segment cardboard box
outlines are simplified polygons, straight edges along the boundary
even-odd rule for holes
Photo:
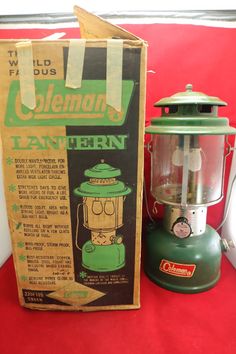
[[[80,310],[84,311],[139,308],[140,278],[141,216],[143,173],[143,150],[146,62],[146,46],[145,42],[131,34],[75,6],[75,12],[78,17],[82,39],[49,41],[38,40],[0,41],[1,64],[0,69],[0,111],[4,177],[5,190],[20,304],[31,309]]]

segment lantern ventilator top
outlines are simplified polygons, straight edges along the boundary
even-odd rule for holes
[[[160,118],[152,118],[150,126],[146,128],[146,133],[152,133],[152,141],[150,145],[152,152],[152,176],[151,191],[156,200],[162,203],[176,206],[180,205],[185,208],[190,205],[194,207],[204,205],[211,205],[219,202],[223,196],[223,191],[224,151],[225,135],[231,134],[236,135],[236,129],[230,126],[227,118],[219,118],[217,114],[218,106],[226,106],[225,102],[216,97],[212,97],[199,92],[192,91],[192,85],[188,84],[185,92],[181,92],[169,97],[161,99],[154,105],[162,108],[162,114]]]
[[[74,190],[74,195],[81,197],[94,197],[107,198],[123,196],[130,194],[131,190],[130,188],[126,186],[123,182],[115,179],[122,174],[119,168],[115,168],[101,160],[101,163],[97,164],[90,169],[86,169],[84,173],[85,177],[89,177],[89,181],[83,182],[79,187]]]
[[[225,106],[228,104],[216,97],[209,96],[203,93],[192,91],[192,84],[186,84],[186,91],[177,93],[169,97],[164,98],[154,104],[155,107],[162,107],[162,114],[160,118],[152,118],[150,126],[146,128],[146,133],[155,134],[180,134],[203,135],[221,135],[236,134],[236,130],[229,126],[228,118],[218,118],[218,106]]]

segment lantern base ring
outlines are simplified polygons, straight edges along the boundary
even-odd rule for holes
[[[204,233],[195,237],[190,237],[182,239],[175,236],[169,232],[160,224],[151,224],[147,232],[146,239],[146,244],[145,271],[150,279],[162,287],[172,291],[184,293],[196,293],[208,290],[214,286],[218,281],[220,277],[220,271],[222,252],[223,251],[220,237],[216,231],[207,224],[206,229]]]
[[[109,245],[95,245],[89,240],[83,245],[82,250],[82,266],[87,269],[97,272],[109,272],[117,270],[125,266],[125,247],[123,243],[116,243]]]
[[[203,292],[209,290],[215,286],[219,280],[220,278],[220,274],[218,274],[216,278],[211,282],[206,285],[202,286],[197,286],[191,289],[188,288],[184,289],[183,290],[183,286],[174,285],[168,282],[166,282],[155,277],[152,273],[148,273],[148,271],[146,271],[147,276],[155,283],[161,287],[169,290],[174,292],[190,294],[198,293]]]

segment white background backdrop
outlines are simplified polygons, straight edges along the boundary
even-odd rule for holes
[[[235,8],[235,3],[231,0],[214,0],[216,1],[208,0],[200,0],[196,1],[182,0],[169,0],[161,1],[147,0],[143,1],[131,0],[120,0],[115,2],[106,0],[71,0],[61,1],[59,0],[55,1],[42,0],[38,2],[30,0],[17,0],[7,1],[1,0],[0,15],[7,14],[23,14],[44,13],[67,12],[72,12],[75,4],[84,8],[89,11],[106,13],[113,12],[113,13],[128,10],[138,11],[145,10],[143,11],[152,10],[199,10],[214,9],[212,10],[221,9],[231,9]]]

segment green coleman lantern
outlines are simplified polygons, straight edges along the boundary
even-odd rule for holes
[[[164,204],[164,217],[162,225],[153,223],[150,227],[147,234],[147,252],[145,266],[146,273],[154,282],[167,289],[179,292],[192,293],[204,291],[214,286],[220,276],[221,253],[229,248],[227,241],[221,239],[216,231],[206,223],[207,207],[220,202],[222,198],[223,180],[225,160],[225,135],[236,134],[236,129],[229,126],[227,118],[218,118],[218,106],[223,106],[227,104],[216,97],[210,97],[202,93],[192,91],[192,85],[188,84],[185,92],[181,92],[167,98],[162,99],[154,105],[162,108],[161,118],[153,118],[150,126],[146,128],[146,133],[151,134],[152,138],[150,145],[152,166],[151,175],[151,192],[158,203]]]
[[[91,240],[89,240],[82,246],[82,266],[93,271],[105,272],[114,271],[121,268],[125,265],[125,247],[123,243],[123,235],[117,234],[117,230],[123,225],[123,206],[125,198],[132,190],[116,178],[121,175],[120,169],[113,167],[102,160],[100,163],[85,171],[84,175],[90,179],[82,184],[73,191],[75,195],[83,198],[83,202],[78,205],[77,220],[77,228],[76,243],[78,248],[80,249],[78,240],[79,236],[79,207],[83,205],[83,226],[91,231]]]

